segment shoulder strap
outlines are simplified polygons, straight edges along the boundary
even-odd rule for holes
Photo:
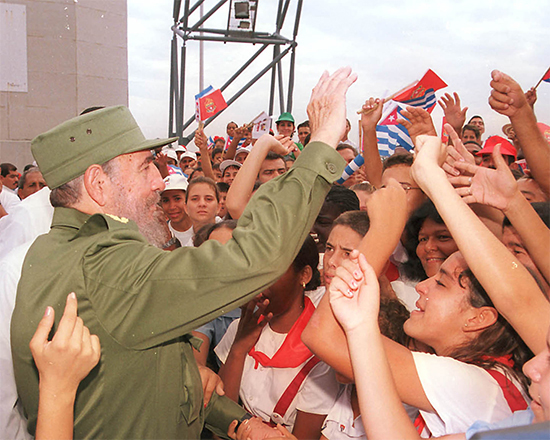
[[[487,371],[497,382],[501,388],[503,392],[505,398],[512,412],[523,410],[527,409],[528,405],[523,396],[514,383],[508,379],[505,374],[499,371],[491,369],[485,371]]]
[[[313,367],[319,363],[320,359],[313,355],[306,364],[302,368],[294,378],[287,388],[282,394],[274,408],[272,416],[272,424],[281,423],[290,405],[297,394],[300,387]]]

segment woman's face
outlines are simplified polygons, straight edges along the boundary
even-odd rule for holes
[[[199,183],[192,186],[189,190],[188,198],[186,204],[186,210],[190,219],[192,220],[193,224],[199,224],[214,223],[218,207],[215,190],[208,183]]]
[[[480,131],[482,135],[485,131],[485,127],[483,119],[479,117],[478,117],[471,119],[472,120],[468,123],[477,127]]]
[[[439,224],[430,218],[426,218],[419,232],[418,237],[419,244],[417,246],[416,253],[428,277],[435,276],[443,263],[449,256],[459,250],[455,242],[447,228],[444,224]]]
[[[329,286],[331,281],[335,274],[337,268],[344,260],[348,259],[351,252],[358,247],[363,237],[348,226],[341,225],[337,225],[333,227],[326,243],[326,247],[323,259],[323,274],[325,286]]]
[[[526,375],[531,379],[531,384],[529,390],[532,399],[531,408],[535,415],[534,423],[537,423],[550,420],[550,328],[546,340],[546,349],[538,354],[524,365],[523,370]]]
[[[292,137],[294,130],[294,125],[295,124],[290,121],[282,121],[276,124],[276,125],[279,136],[280,135],[291,137]]]
[[[161,198],[161,206],[166,215],[171,222],[175,223],[179,223],[187,217],[185,209],[185,192],[182,190],[167,190],[162,193]]]
[[[444,355],[450,353],[453,349],[469,340],[468,336],[464,329],[473,308],[468,302],[469,287],[463,288],[459,282],[459,277],[462,272],[467,269],[467,264],[459,251],[449,257],[441,266],[436,275],[417,284],[416,289],[420,296],[416,304],[417,310],[412,311],[409,319],[405,322],[404,329],[407,334],[421,342],[432,347],[438,355]]]
[[[339,206],[331,202],[327,202],[325,201],[314,223],[310,232],[313,236],[317,244],[318,250],[321,253],[325,251],[325,246],[333,224],[334,220],[342,213]]]
[[[279,316],[285,313],[295,304],[301,304],[301,300],[304,290],[302,283],[308,283],[311,277],[305,278],[305,273],[308,266],[300,271],[295,271],[294,267],[291,265],[283,275],[271,286],[262,292],[264,298],[268,298],[270,302],[263,314],[273,313],[274,316]]]

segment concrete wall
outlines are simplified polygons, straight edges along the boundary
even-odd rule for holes
[[[107,106],[120,104],[128,105],[127,13],[127,0],[0,0],[0,3],[25,5],[27,18],[27,49],[28,83],[27,92],[0,92],[0,162],[12,162],[22,171],[23,166],[33,161],[30,151],[30,141],[37,135],[78,114],[87,107],[99,105]]]

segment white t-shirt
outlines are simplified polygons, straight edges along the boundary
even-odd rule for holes
[[[305,364],[305,363],[295,368],[279,368],[263,367],[260,363],[255,370],[255,360],[247,354],[244,365],[239,395],[245,406],[250,412],[266,421],[271,419],[274,407],[281,396],[292,381]],[[295,398],[289,407],[283,419],[283,423],[291,432],[293,428],[297,410],[315,414],[327,414],[335,402],[339,387],[333,370],[323,362],[319,362],[312,369],[302,384]],[[284,342],[286,335],[274,332],[268,324],[263,329],[255,348],[271,358]],[[238,319],[231,323],[224,337],[216,347],[214,351],[222,362],[226,361],[236,334],[239,321]],[[314,305],[317,305],[324,289],[317,289],[310,297]]]
[[[512,413],[501,388],[495,379],[486,371],[480,367],[462,362],[449,357],[417,352],[413,352],[413,357],[419,377],[426,395],[436,413],[420,411],[429,430],[434,437],[457,433],[464,433],[475,421],[480,420],[490,423],[494,423],[509,417]]]
[[[0,219],[0,258],[2,258],[10,252],[14,248],[30,240],[33,241],[39,235],[49,232],[53,216],[54,208],[51,206],[49,198],[51,191],[46,187],[24,199],[15,206],[10,214]]]
[[[187,230],[182,232],[176,230],[172,227],[171,223],[168,223],[170,229],[173,234],[180,242],[182,247],[192,247],[193,245],[193,241],[192,241],[194,234],[194,230],[192,226]]]

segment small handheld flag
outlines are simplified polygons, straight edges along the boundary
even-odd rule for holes
[[[220,90],[216,89],[214,90],[212,86],[210,86],[197,95],[195,95],[195,117],[198,122],[204,121],[225,109],[227,105]]]

